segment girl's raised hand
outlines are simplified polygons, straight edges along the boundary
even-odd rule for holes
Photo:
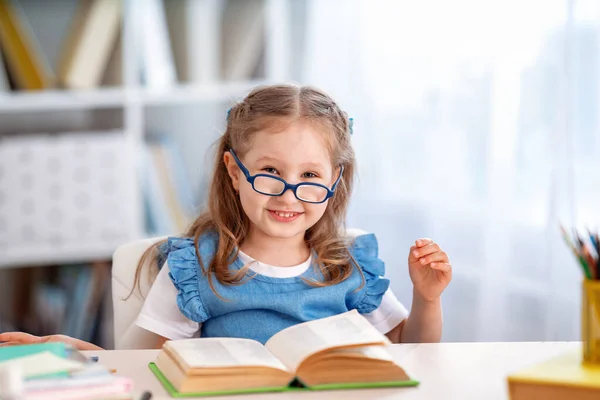
[[[411,246],[408,259],[409,269],[409,274],[414,286],[415,294],[420,296],[424,301],[432,301],[438,299],[443,291],[449,283],[452,277],[452,268],[447,254],[439,246],[430,239],[423,238],[415,241],[415,245]]]

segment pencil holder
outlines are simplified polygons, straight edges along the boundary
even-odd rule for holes
[[[600,280],[592,280],[584,279],[582,291],[582,317],[581,322],[583,349],[583,364],[600,366]]]

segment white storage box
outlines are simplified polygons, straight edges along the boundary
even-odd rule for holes
[[[130,187],[132,166],[128,164],[125,136],[120,130],[107,132],[21,135],[0,137],[0,266],[86,261],[98,258],[109,258],[116,247],[133,238],[136,226],[132,226],[131,214],[135,209]]]

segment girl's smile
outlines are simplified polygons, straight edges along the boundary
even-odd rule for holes
[[[305,213],[301,212],[296,212],[282,211],[272,210],[268,209],[269,214],[277,221],[286,223],[295,221],[295,220],[300,217]]]

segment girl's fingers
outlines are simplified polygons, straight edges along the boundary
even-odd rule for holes
[[[74,347],[79,350],[103,350],[102,348],[91,343],[83,341],[79,339],[73,338],[69,336],[58,334],[60,335],[51,335],[40,338],[42,342],[61,342],[66,343]]]
[[[417,260],[419,258],[414,254],[419,254],[415,252],[417,248],[414,244],[413,246],[410,247],[409,252],[409,262],[412,262]]]
[[[91,343],[90,343],[64,335],[52,335],[40,337],[22,332],[9,332],[0,334],[0,342],[6,342],[4,343],[0,343],[0,346],[7,346],[28,344],[32,344],[52,342],[62,342],[70,345],[80,350],[101,350],[103,349]]]
[[[450,272],[452,268],[450,264],[446,263],[431,263],[430,266],[433,269],[443,272]]]
[[[424,257],[420,258],[419,261],[422,265],[426,265],[431,263],[434,262],[439,262],[448,263],[449,261],[448,257],[446,253],[442,251],[437,252]]]
[[[415,258],[419,258],[441,251],[441,249],[439,245],[435,243],[432,243],[425,246],[412,250],[412,254]]]
[[[18,345],[22,345],[24,343],[14,342],[3,342],[1,343],[0,344],[0,348],[3,347],[14,346]]]
[[[420,238],[415,241],[415,245],[419,248],[430,244],[433,243],[433,240],[428,238]]]
[[[40,337],[29,334],[22,332],[8,332],[0,334],[0,342],[14,342],[23,344],[38,343],[42,340]]]

